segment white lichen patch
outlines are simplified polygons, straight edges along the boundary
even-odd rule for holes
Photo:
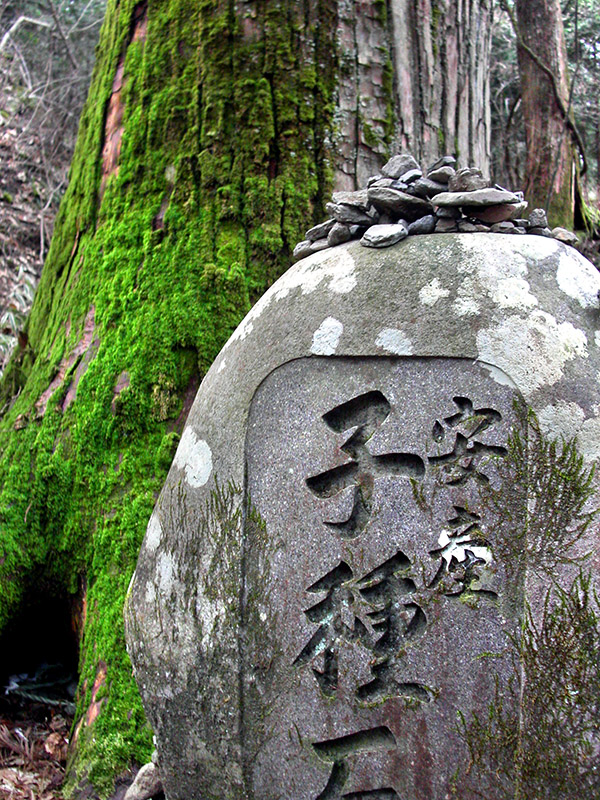
[[[492,287],[490,294],[493,301],[502,308],[512,308],[525,310],[529,310],[539,304],[538,300],[530,291],[530,285],[525,279],[517,277],[509,277],[497,281],[496,285]]]
[[[456,304],[459,298],[474,298],[487,296],[497,305],[503,308],[511,308],[527,311],[538,305],[538,299],[530,292],[530,286],[526,278],[528,271],[528,262],[519,239],[517,248],[512,237],[494,237],[494,247],[482,247],[482,241],[478,236],[461,237],[461,245],[466,252],[465,260],[472,268],[459,270],[466,275],[458,290],[455,305],[456,313],[464,317],[467,305]]]
[[[565,364],[576,357],[587,357],[587,337],[583,331],[574,327],[570,322],[559,323],[552,315],[536,309],[525,318],[519,315],[510,316],[494,327],[480,330],[477,334],[477,344],[480,360],[495,365],[504,371],[515,383],[527,400],[537,389],[545,385],[553,385],[562,377]]]
[[[197,488],[206,484],[212,472],[212,452],[207,442],[197,437],[192,427],[188,425],[183,432],[174,460],[175,466],[184,471],[185,480],[192,488]]]
[[[419,290],[419,298],[422,303],[429,306],[432,306],[441,299],[449,296],[450,291],[442,286],[437,276]]]
[[[599,304],[598,295],[600,288],[600,275],[598,271],[590,262],[574,249],[569,248],[569,250],[560,252],[556,278],[559,288],[566,294],[577,301],[584,308],[592,307],[596,308]]]
[[[438,543],[442,549],[440,554],[449,566],[453,557],[459,562],[463,562],[470,558],[469,554],[476,558],[482,560],[487,564],[491,563],[492,557],[489,547],[473,544],[468,532],[454,537],[453,532],[443,529],[442,530],[438,539]]]
[[[412,343],[402,330],[394,328],[386,328],[381,330],[376,339],[375,344],[383,349],[387,352],[397,355],[413,355],[413,349]]]
[[[145,542],[145,546],[150,552],[154,552],[160,544],[162,533],[161,526],[156,511],[154,511],[150,519],[147,528]]]
[[[225,369],[227,362],[225,358],[222,358],[220,363],[217,369],[217,373],[220,373]]]
[[[468,295],[468,290],[462,287],[459,287],[458,295],[452,306],[453,310],[456,315],[461,317],[466,316],[471,316],[479,314],[480,310],[480,306],[474,298]]]
[[[578,404],[559,399],[539,410],[537,416],[541,432],[548,438],[552,440],[570,440],[578,434],[585,417],[585,412]]]
[[[214,629],[216,624],[219,619],[224,619],[226,615],[226,610],[224,602],[218,596],[214,599],[209,599],[206,595],[199,591],[196,598],[196,614],[201,626],[201,641],[203,648],[207,648],[213,636]]]
[[[301,260],[280,277],[252,308],[224,346],[229,347],[233,342],[245,339],[253,331],[255,322],[272,302],[277,302],[285,298],[294,290],[299,289],[303,295],[313,293],[323,282],[332,293],[345,294],[350,292],[357,286],[355,273],[356,265],[354,258],[344,247],[340,246],[321,251]]]
[[[586,462],[594,461],[600,459],[600,417],[594,417],[584,421],[578,433],[577,439],[578,449]]]
[[[327,317],[321,324],[318,329],[314,332],[312,341],[311,352],[316,355],[331,355],[335,353],[341,336],[343,332],[343,324],[338,320],[332,317]]]
[[[156,596],[156,591],[154,583],[151,581],[146,582],[145,599],[146,604],[153,604],[155,600]]]
[[[175,562],[173,556],[166,552],[162,552],[157,559],[157,574],[159,591],[163,594],[169,594],[173,587],[175,576]]]

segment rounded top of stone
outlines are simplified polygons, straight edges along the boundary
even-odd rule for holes
[[[591,329],[584,333],[579,326],[591,324],[590,313],[597,314],[600,273],[581,254],[553,239],[472,233],[410,237],[394,246],[372,250],[351,242],[312,254],[293,265],[257,303],[230,338],[205,380],[210,385],[213,375],[221,375],[241,346],[245,363],[252,362],[255,372],[257,357],[263,358],[266,343],[280,353],[282,359],[313,355],[440,355],[470,357],[496,365],[518,386],[529,403],[546,386],[551,386],[559,371],[544,378],[544,353],[536,351],[536,358],[523,359],[520,348],[510,344],[512,335],[541,326],[549,342],[568,349],[570,358],[585,357],[595,340]],[[562,342],[561,335],[572,330],[574,340]]]
[[[182,772],[190,782],[202,780],[207,763],[205,741],[229,742],[226,736],[213,737],[213,729],[232,730],[231,704],[220,703],[209,717],[201,697],[218,692],[228,697],[238,675],[240,608],[241,565],[247,566],[244,518],[253,489],[248,487],[251,443],[285,424],[291,413],[284,401],[289,385],[302,386],[303,369],[317,372],[326,388],[332,374],[344,374],[344,383],[335,383],[336,408],[344,408],[357,393],[356,363],[363,362],[359,391],[374,394],[380,389],[375,373],[381,368],[412,375],[401,385],[405,396],[421,397],[423,376],[432,360],[445,362],[449,372],[476,373],[487,380],[489,396],[516,394],[536,413],[541,432],[550,439],[578,437],[579,450],[588,463],[600,459],[600,410],[597,399],[600,368],[600,336],[597,332],[600,276],[592,264],[567,245],[543,237],[474,233],[412,236],[384,249],[362,247],[357,240],[318,252],[297,262],[262,296],[235,331],[205,377],[193,404],[172,466],[151,519],[129,594],[126,614],[129,649],[165,762],[188,759]],[[251,415],[255,402],[280,375],[280,391],[269,408],[268,426]],[[304,429],[294,428],[294,436],[267,452],[271,474],[295,473],[280,459],[287,443],[304,436]],[[321,408],[306,392],[296,397],[295,414],[305,401],[313,417],[331,411],[332,403]],[[257,561],[258,570],[267,574],[273,563],[286,556],[276,540],[271,560]],[[467,379],[449,400],[462,402],[470,387]],[[409,416],[420,403],[397,405],[396,414]],[[217,681],[206,680],[207,665],[217,665]],[[265,535],[259,524],[250,534],[259,543]],[[198,796],[193,786],[180,797]],[[289,495],[282,491],[278,496],[287,504]]]

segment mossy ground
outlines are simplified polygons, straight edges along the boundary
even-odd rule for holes
[[[327,152],[334,108],[335,48],[325,39],[334,26],[330,4],[316,3],[313,19],[298,3],[282,0],[249,4],[246,20],[235,16],[233,3],[210,0],[150,0],[147,8],[130,0],[111,0],[98,48],[98,62],[82,119],[70,180],[27,329],[28,345],[13,357],[0,390],[0,486],[0,632],[32,591],[84,597],[86,610],[81,640],[78,718],[85,717],[93,699],[100,712],[93,724],[80,726],[71,766],[71,789],[84,778],[108,795],[115,774],[133,761],[146,762],[153,747],[125,650],[121,609],[148,519],[171,460],[185,416],[183,403],[254,299],[289,265],[291,249],[307,226],[322,219],[322,206],[332,184]],[[104,135],[117,66],[124,67],[120,99],[122,134],[118,169],[102,178]],[[83,335],[85,318],[94,322],[90,349],[67,361]],[[44,409],[37,401],[55,377],[56,388]],[[92,697],[99,663],[106,663],[106,679]]]

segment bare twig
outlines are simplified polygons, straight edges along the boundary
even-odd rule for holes
[[[47,0],[47,2],[56,25],[56,28],[65,45],[68,58],[75,70],[79,69],[78,63],[73,53],[70,40],[63,30],[59,14],[54,4],[53,0]]]
[[[33,18],[25,15],[20,15],[6,32],[0,41],[0,53],[3,52],[12,36],[21,25],[25,23],[34,25],[40,27],[51,28],[52,24],[46,20]]]

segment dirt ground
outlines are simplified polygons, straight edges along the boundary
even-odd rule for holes
[[[0,702],[0,800],[60,800],[62,796],[60,789],[64,777],[69,737],[72,719],[62,710],[32,702],[23,704],[8,700],[3,697]]]

